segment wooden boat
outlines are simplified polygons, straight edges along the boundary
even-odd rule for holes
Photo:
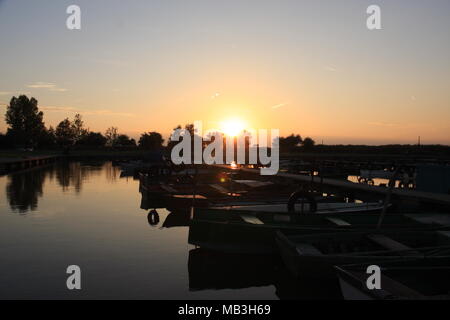
[[[402,259],[406,260],[422,258],[426,255],[428,259],[447,259],[450,255],[450,231],[414,230],[403,231],[399,230],[374,230],[370,232],[349,232],[321,234],[299,235],[293,236],[277,231],[276,240],[282,259],[291,273],[297,277],[317,277],[321,278],[330,277],[335,277],[333,267],[337,265],[370,263],[377,264]]]
[[[307,234],[328,232],[333,233],[352,230],[375,230],[379,219],[378,215],[358,213],[346,214],[335,213],[325,214],[296,214],[246,211],[236,211],[212,209],[196,209],[191,222],[189,233],[189,243],[206,248],[228,252],[239,253],[262,253],[269,254],[278,253],[274,238],[276,230],[281,230],[288,234]],[[430,222],[426,224],[403,215],[387,214],[383,220],[383,229],[407,229],[434,228],[440,225]]]
[[[313,212],[316,214],[349,213],[377,213],[381,212],[383,208],[383,204],[379,202],[361,203],[330,202],[318,202],[315,206],[316,211]],[[277,204],[237,205],[225,207],[223,209],[244,211],[263,212],[288,212],[288,206],[284,203],[278,203]],[[307,203],[302,204],[298,202],[295,206],[295,212],[311,212],[311,205]]]
[[[341,288],[342,295],[347,300],[402,300],[406,299],[421,300],[450,300],[450,259],[438,261],[431,259],[418,259],[418,260],[387,262],[379,264],[380,270],[380,289],[375,289],[369,290],[367,286],[367,280],[369,276],[367,273],[368,264],[348,265],[335,267]]]

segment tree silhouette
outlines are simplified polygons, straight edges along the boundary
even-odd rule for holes
[[[5,121],[9,126],[7,134],[10,136],[14,144],[19,145],[23,145],[29,147],[35,146],[37,144],[38,140],[45,128],[43,121],[43,112],[38,110],[38,101],[34,98],[29,99],[26,95],[20,95],[18,98],[14,96],[10,101],[5,116]]]
[[[130,137],[129,136],[124,134],[119,134],[117,138],[114,143],[114,145],[123,146],[136,146],[136,143],[134,139],[130,139]]]
[[[84,128],[84,123],[80,114],[76,114],[72,123],[71,122],[71,126],[73,131],[74,141],[74,143],[76,143],[82,139],[82,138],[88,134],[88,130]]]
[[[58,124],[55,133],[57,143],[64,148],[68,148],[74,144],[75,142],[75,133],[73,129],[72,124],[68,118],[66,118]]]
[[[302,148],[303,147],[305,151],[310,151],[314,148],[315,144],[315,142],[312,138],[308,137],[307,137],[303,140],[302,144]]]
[[[107,139],[99,132],[90,132],[86,134],[77,142],[77,145],[85,146],[100,147],[105,146]]]
[[[56,140],[55,131],[51,125],[48,129],[44,129],[44,130],[39,138],[39,143],[38,141],[39,147],[49,147],[51,148],[55,146],[56,144]]]
[[[113,146],[115,143],[119,135],[118,132],[118,128],[116,127],[111,127],[107,129],[105,133],[105,136],[107,140],[106,144],[109,146]]]
[[[162,148],[162,145],[164,141],[161,134],[157,132],[149,132],[141,135],[141,136],[138,143],[141,148],[145,149],[154,150]]]
[[[302,139],[300,135],[296,135],[292,134],[290,136],[286,137],[280,137],[279,142],[280,148],[284,151],[291,151],[297,147],[302,143]]]

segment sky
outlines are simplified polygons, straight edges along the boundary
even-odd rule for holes
[[[136,138],[144,131],[158,131],[167,137],[175,126],[202,120],[204,128],[218,128],[223,120],[238,119],[253,129],[280,129],[281,136],[293,133],[311,137],[326,144],[361,144],[416,143],[419,135],[423,143],[450,144],[450,1],[446,0],[370,0],[315,1],[287,0],[133,0],[128,1],[108,0],[0,0],[0,112],[2,116],[12,96],[25,94],[38,100],[47,126],[55,126],[62,120],[80,113],[90,130],[103,132],[110,126],[117,126],[120,132]],[[73,3],[81,7],[81,30],[69,30],[66,26],[66,8]],[[368,6],[373,4],[381,8],[381,30],[369,30],[366,25]],[[0,119],[0,132],[6,132],[6,123]]]

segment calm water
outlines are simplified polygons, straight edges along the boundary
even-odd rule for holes
[[[158,226],[150,226],[147,219],[147,210],[140,209],[141,197],[137,181],[120,177],[120,171],[109,163],[86,164],[70,163],[42,169],[0,177],[0,258],[0,298],[145,298],[154,299],[177,298],[181,299],[226,298],[276,298],[274,286],[232,290],[189,290],[188,253],[194,248],[187,243],[188,227],[164,228],[160,227],[170,212],[159,208],[160,222]],[[78,264],[82,271],[82,290],[78,292],[68,291],[65,286],[67,265]]]
[[[120,178],[120,170],[109,162],[103,163],[85,163],[73,162],[0,177],[0,298],[91,298],[186,299],[271,299],[299,297],[312,298],[318,289],[306,287],[299,293],[286,272],[276,259],[248,257],[236,257],[209,253],[187,244],[188,227],[169,227],[175,225],[183,224],[183,213],[171,213],[165,209],[158,209],[160,219],[157,226],[150,225],[147,218],[148,210],[141,209],[142,196],[139,192],[139,182],[129,178]],[[69,291],[66,287],[66,268],[70,265],[79,265],[82,272],[82,291]],[[327,290],[319,289],[319,296],[328,294]]]

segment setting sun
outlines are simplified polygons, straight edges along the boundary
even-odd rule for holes
[[[229,119],[222,122],[221,123],[221,131],[228,136],[232,136],[232,137],[236,136],[244,130],[246,126],[244,122],[240,119]]]

